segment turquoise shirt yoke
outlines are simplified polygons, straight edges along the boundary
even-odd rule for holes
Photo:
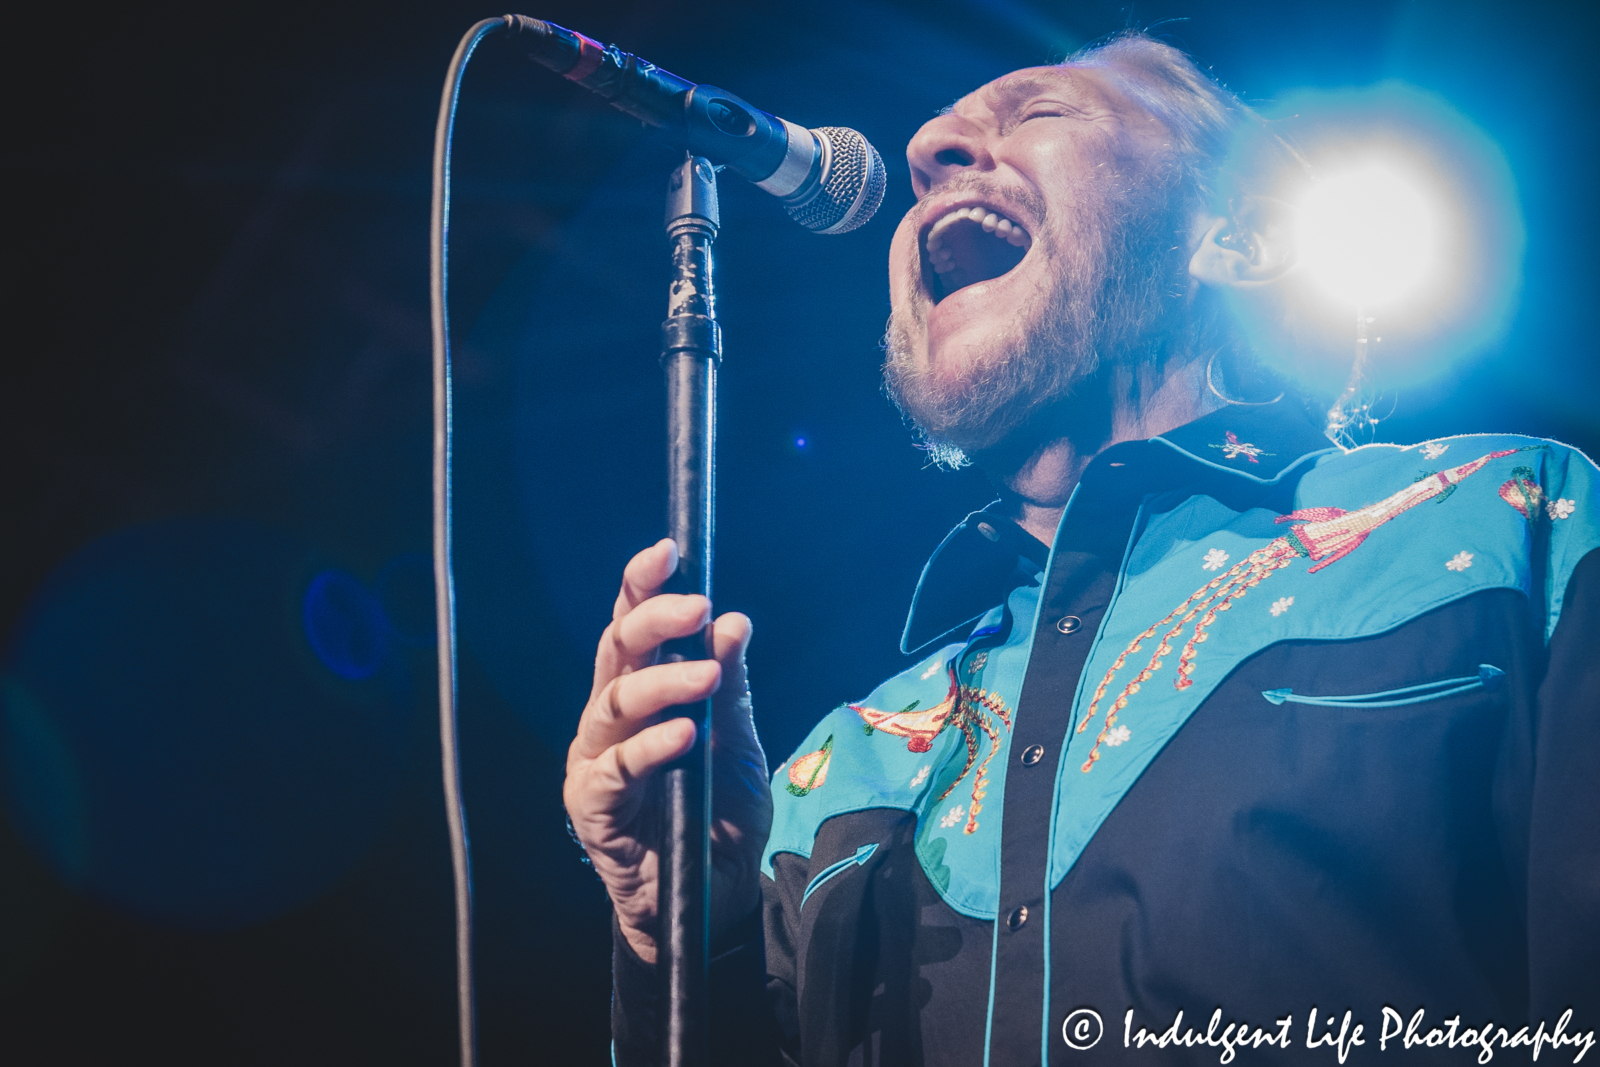
[[[1075,694],[1073,730],[1057,768],[1049,883],[1059,885],[1110,811],[1217,685],[1244,660],[1279,641],[1345,641],[1383,633],[1453,600],[1492,588],[1514,588],[1544,603],[1546,641],[1557,623],[1567,582],[1581,557],[1600,545],[1600,516],[1595,505],[1596,466],[1579,451],[1552,442],[1506,435],[1468,435],[1407,447],[1385,445],[1310,455],[1261,485],[1295,483],[1288,511],[1235,510],[1208,494],[1146,497],[1114,593]],[[1011,732],[1031,650],[1042,576],[1019,586],[978,622],[968,639],[936,649],[858,702],[842,705],[824,718],[774,774],[775,816],[762,870],[770,877],[777,851],[809,857],[817,829],[827,818],[885,806],[917,814],[916,852],[929,880],[954,910],[980,920],[997,916],[1002,801]],[[1196,458],[1211,468],[1248,474],[1205,456]]]

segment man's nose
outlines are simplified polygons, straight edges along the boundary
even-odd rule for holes
[[[907,154],[915,195],[920,198],[962,172],[991,170],[994,166],[983,127],[955,113],[949,113],[931,120],[921,128],[908,145]]]

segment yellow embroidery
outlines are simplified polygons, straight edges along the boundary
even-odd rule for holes
[[[989,783],[987,769],[1000,745],[1000,735],[993,721],[996,717],[1010,730],[1010,709],[998,694],[958,683],[952,667],[950,673],[950,688],[945,699],[932,707],[920,710],[913,704],[898,712],[888,712],[862,705],[850,705],[862,718],[869,729],[907,738],[907,749],[913,752],[928,752],[938,734],[952,726],[962,731],[967,751],[966,762],[961,772],[934,802],[942,802],[977,764],[964,833],[972,835],[978,828],[978,817]],[[989,751],[979,764],[979,730],[990,740]]]
[[[787,791],[797,797],[803,797],[812,791],[821,787],[826,781],[834,738],[830,735],[819,750],[800,756],[793,761],[788,772]]]
[[[1196,623],[1180,653],[1173,687],[1182,690],[1191,686],[1195,657],[1215,619],[1266,578],[1299,557],[1308,557],[1315,563],[1307,571],[1313,574],[1355,550],[1378,527],[1428,499],[1448,497],[1459,483],[1491,461],[1522,450],[1495,451],[1469,463],[1426,476],[1380,502],[1351,512],[1329,507],[1302,509],[1276,519],[1277,523],[1294,523],[1288,533],[1254,552],[1230,570],[1201,587],[1165,617],[1135,637],[1112,664],[1097,687],[1076,732],[1081,734],[1095,717],[1110,686],[1129,659],[1168,624],[1147,664],[1126,684],[1112,703],[1081,770],[1087,774],[1100,757],[1100,750],[1129,701],[1160,668],[1173,649],[1172,643],[1192,621]]]
[[[1544,505],[1544,495],[1542,487],[1538,484],[1536,472],[1532,468],[1520,466],[1513,470],[1511,479],[1502,484],[1499,489],[1499,496],[1531,522],[1539,519],[1541,509]]]

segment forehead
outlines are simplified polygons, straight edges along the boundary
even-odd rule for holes
[[[1114,73],[1106,66],[1081,66],[1057,65],[1026,68],[1009,73],[986,84],[958,101],[952,110],[964,116],[975,118],[987,115],[1002,118],[1042,96],[1089,109],[1102,110],[1124,115],[1142,113],[1142,109],[1122,90]]]

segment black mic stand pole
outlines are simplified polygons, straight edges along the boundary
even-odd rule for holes
[[[668,587],[672,592],[712,595],[715,488],[716,377],[721,358],[720,332],[714,316],[711,247],[719,228],[716,171],[706,159],[690,155],[670,175],[665,229],[672,244],[672,273],[661,358],[667,381],[668,427],[668,527],[678,550],[678,568]],[[659,888],[658,971],[665,983],[665,1067],[704,1067],[708,1062],[708,967],[711,782],[710,700],[676,710],[696,720],[696,747],[665,771]],[[700,635],[669,645],[667,659],[698,659],[711,657],[709,625]]]

